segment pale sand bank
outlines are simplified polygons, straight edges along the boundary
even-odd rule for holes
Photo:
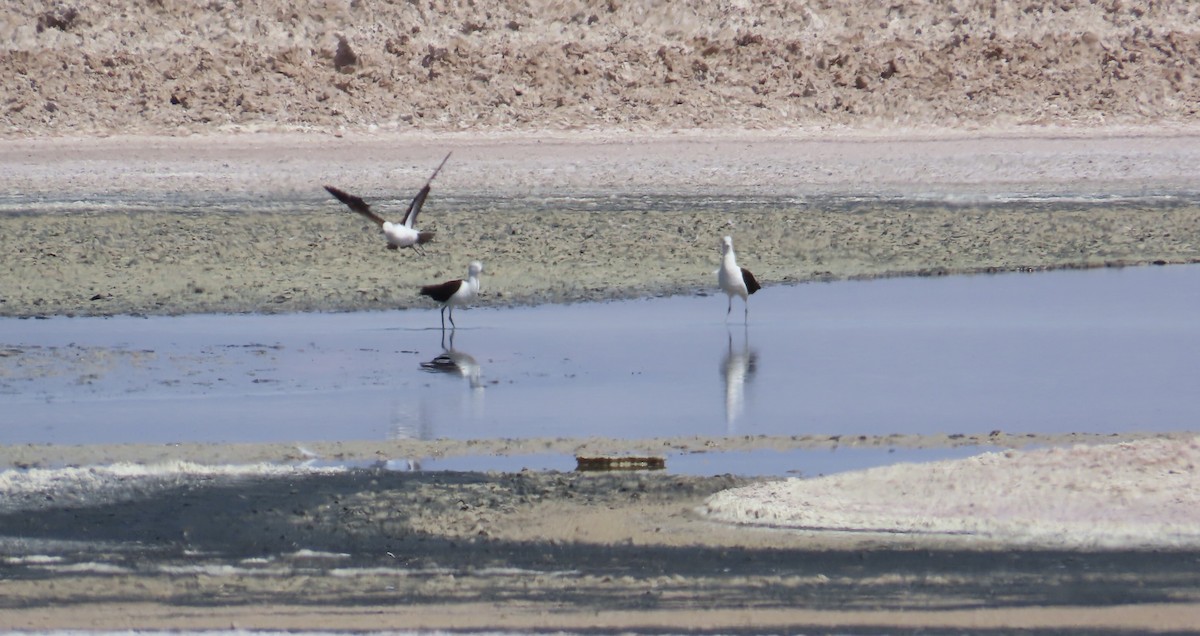
[[[837,531],[867,531],[922,535],[969,535],[1017,545],[1095,549],[1120,547],[1175,548],[1200,546],[1200,471],[1200,439],[1184,440],[1145,440],[1122,443],[986,453],[967,459],[912,465],[900,464],[811,479],[799,479],[757,484],[720,493],[709,499],[701,510],[708,518],[738,524]]]

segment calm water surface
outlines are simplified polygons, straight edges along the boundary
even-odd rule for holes
[[[443,339],[436,310],[328,314],[86,318],[0,321],[0,443],[239,442],[412,438],[651,437],[682,435],[752,435],[933,433],[1174,431],[1196,429],[1200,420],[1197,367],[1200,355],[1200,267],[1181,266],[809,284],[768,288],[753,297],[749,326],[742,323],[740,306],[726,324],[724,295],[501,309],[476,308],[457,312],[458,332]]]

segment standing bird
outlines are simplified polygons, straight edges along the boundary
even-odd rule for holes
[[[731,236],[724,236],[721,243],[722,263],[717,272],[719,286],[728,296],[729,302],[726,319],[727,321],[732,309],[732,298],[736,295],[741,297],[745,304],[745,316],[748,323],[748,296],[753,294],[761,288],[754,276],[749,270],[738,266],[733,248]]]
[[[483,270],[483,265],[478,261],[472,261],[469,266],[467,279],[458,279],[421,287],[419,294],[430,298],[442,304],[441,312],[443,332],[445,327],[446,309],[450,308],[450,320],[452,328],[456,328],[452,315],[454,305],[465,305],[475,298],[479,290],[479,276]]]
[[[448,153],[409,205],[402,223],[393,223],[386,220],[371,210],[369,205],[362,199],[329,185],[324,186],[327,191],[352,210],[375,222],[382,230],[388,243],[387,248],[394,250],[405,247],[410,247],[424,256],[423,244],[432,240],[435,233],[418,231],[414,226],[417,217],[430,191],[432,182],[452,153]]]

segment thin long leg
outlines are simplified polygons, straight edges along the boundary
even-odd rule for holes
[[[744,318],[745,322],[748,326],[748,299],[745,303]]]
[[[413,246],[412,246],[417,253],[422,256],[425,256],[426,254],[422,246],[419,244],[414,243]]]
[[[446,306],[441,307],[441,326],[443,333],[445,329],[445,316]]]
[[[732,310],[732,295],[728,296],[728,305],[727,309],[726,322],[727,322]]]
[[[449,316],[450,322],[452,326],[452,330],[457,328],[453,320],[453,305],[449,305]]]

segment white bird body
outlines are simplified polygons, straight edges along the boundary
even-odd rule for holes
[[[477,296],[480,288],[479,277],[483,270],[483,265],[478,261],[473,261],[469,266],[467,278],[448,281],[438,284],[423,286],[420,290],[420,295],[428,296],[442,304],[442,325],[443,331],[446,317],[446,309],[450,308],[450,321],[453,328],[455,326],[452,316],[454,306],[459,306],[468,304]]]
[[[421,236],[422,232],[418,231],[408,224],[385,221],[381,227],[384,235],[389,245],[399,248],[413,247],[422,243]]]
[[[748,320],[748,296],[754,293],[760,289],[760,285],[750,271],[738,265],[730,236],[724,236],[721,243],[722,257],[721,265],[717,272],[719,288],[727,294],[729,302],[727,310],[727,320],[732,308],[732,298],[736,296],[740,297],[746,305],[745,313]]]

